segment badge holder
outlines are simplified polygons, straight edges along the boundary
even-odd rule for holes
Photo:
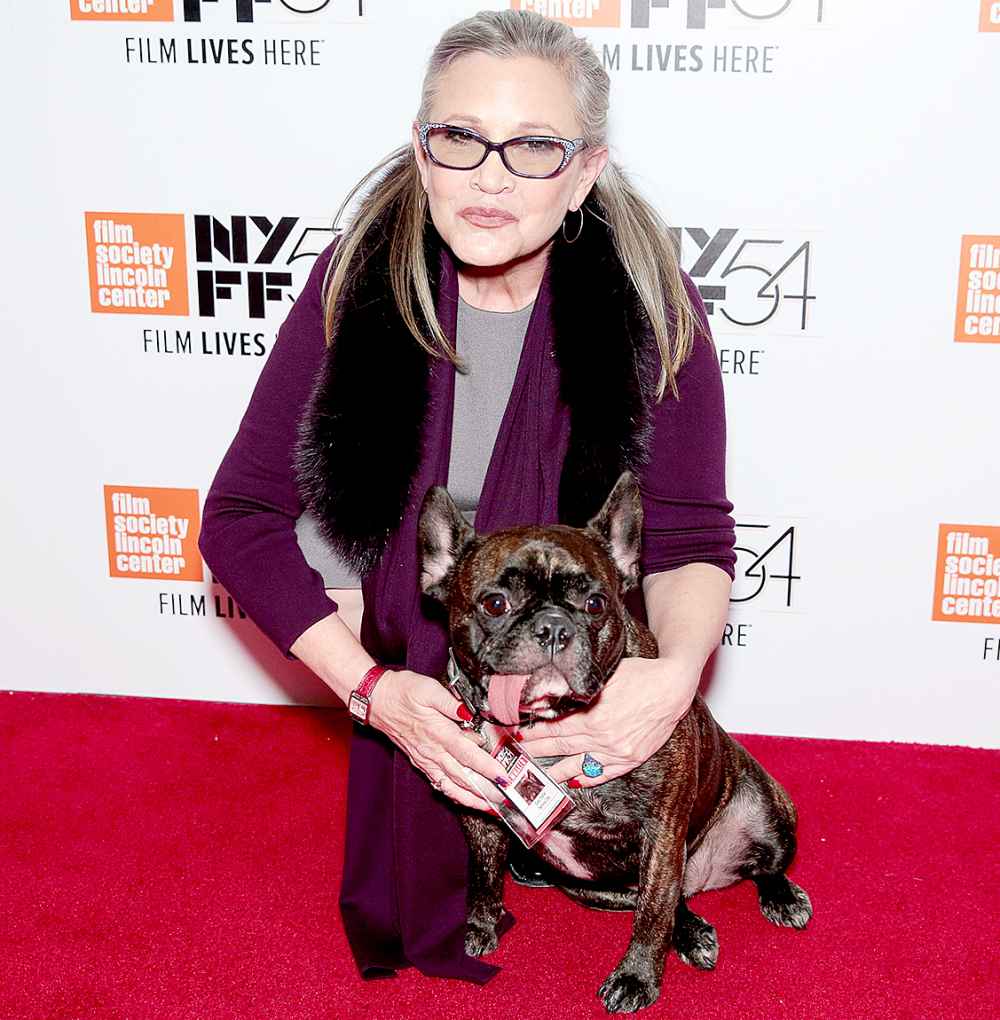
[[[563,788],[552,779],[511,734],[491,726],[496,742],[490,753],[507,774],[509,785],[503,790],[504,802],[496,806],[500,817],[526,848],[530,848],[573,809],[573,802]],[[467,776],[487,800],[487,789],[498,790],[477,773],[469,769]]]

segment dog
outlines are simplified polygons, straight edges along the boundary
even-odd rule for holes
[[[714,928],[685,905],[687,896],[749,878],[756,885],[761,912],[774,924],[802,929],[813,913],[808,895],[785,875],[796,849],[796,810],[783,788],[715,720],[698,694],[666,743],[647,761],[629,773],[593,787],[567,790],[574,808],[531,849],[558,873],[552,882],[574,900],[595,909],[635,911],[628,951],[597,991],[608,1012],[634,1012],[658,1000],[666,955],[673,946],[682,960],[700,969],[714,967],[719,947]],[[556,719],[592,704],[624,656],[658,657],[656,638],[624,605],[623,594],[638,584],[642,508],[638,483],[628,470],[618,479],[600,511],[582,529],[561,525],[512,527],[480,536],[465,520],[444,486],[431,486],[424,495],[418,525],[421,591],[445,605],[455,672],[440,679],[447,684],[461,674],[464,697],[480,718],[510,724],[512,718],[499,718],[489,685],[508,675],[519,678],[514,711],[521,726],[539,718]],[[496,949],[510,834],[499,819],[485,812],[458,808],[470,854],[466,952],[477,957]],[[497,730],[481,727],[489,750]],[[539,758],[543,768],[560,758]]]

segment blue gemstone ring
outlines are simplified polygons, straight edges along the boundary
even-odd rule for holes
[[[583,773],[589,778],[595,778],[601,776],[604,771],[604,767],[601,762],[588,752],[583,756],[582,769]]]

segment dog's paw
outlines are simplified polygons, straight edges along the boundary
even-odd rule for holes
[[[602,1000],[607,1011],[611,1013],[622,1013],[633,1012],[651,1005],[657,1000],[660,992],[660,984],[649,977],[630,969],[626,970],[619,966],[603,983],[597,993]]]
[[[699,969],[708,970],[715,968],[719,952],[719,945],[716,932],[713,926],[699,916],[689,912],[683,923],[675,926],[673,937],[673,943],[677,953],[682,961]]]
[[[763,916],[776,925],[801,929],[805,927],[813,913],[811,902],[805,891],[784,876],[777,876],[783,881],[772,883],[765,887],[758,886],[760,907]]]
[[[465,951],[467,955],[479,957],[491,953],[498,948],[498,940],[495,925],[470,924],[467,929],[465,941]]]

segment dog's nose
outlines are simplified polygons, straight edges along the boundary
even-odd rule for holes
[[[552,649],[553,654],[562,650],[566,647],[575,634],[575,627],[571,620],[564,614],[555,610],[550,610],[538,614],[533,623],[533,633],[536,639],[543,649]]]

